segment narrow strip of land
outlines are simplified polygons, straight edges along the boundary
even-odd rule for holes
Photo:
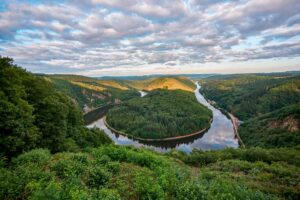
[[[229,113],[227,114],[229,115],[233,125],[234,131],[235,134],[238,139],[240,144],[241,144],[241,147],[245,148],[245,146],[238,132],[238,120],[233,114]]]

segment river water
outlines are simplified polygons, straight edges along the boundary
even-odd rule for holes
[[[213,120],[209,129],[203,134],[201,134],[187,138],[169,141],[155,142],[142,142],[128,138],[128,137],[116,134],[111,131],[105,126],[103,118],[102,118],[87,126],[89,127],[93,127],[95,126],[103,130],[116,144],[121,145],[132,145],[136,147],[143,147],[152,149],[156,151],[162,152],[166,152],[174,148],[181,151],[188,153],[192,152],[193,149],[210,150],[217,150],[227,148],[229,147],[236,148],[238,147],[238,141],[235,137],[233,126],[230,119],[229,119],[219,110],[215,108],[210,104],[206,100],[203,96],[199,91],[200,85],[196,83],[197,88],[194,92],[198,102],[204,105],[210,109],[213,113]],[[142,97],[148,94],[140,92]]]

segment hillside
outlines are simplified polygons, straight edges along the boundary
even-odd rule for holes
[[[246,146],[258,146],[271,148],[278,147],[287,147],[298,146],[300,143],[300,104],[294,104],[296,105],[287,106],[272,112],[266,114],[260,117],[254,118],[244,122],[240,127],[240,135],[244,142]]]
[[[232,113],[244,122],[239,128],[240,135],[244,143],[249,146],[274,147],[285,147],[296,146],[300,144],[300,133],[299,129],[300,119],[299,111],[300,93],[300,77],[292,74],[281,74],[281,78],[277,73],[268,75],[227,75],[215,77],[211,77],[203,81],[201,91],[209,99],[214,101],[221,108]]]
[[[127,81],[127,84],[130,86],[139,90],[144,90],[149,91],[157,89],[162,89],[175,90],[179,89],[181,90],[193,92],[195,89],[196,88],[194,83],[190,80],[184,77],[157,77],[159,78],[154,78],[138,81]]]
[[[98,107],[113,103],[119,103],[127,100],[131,98],[139,96],[139,93],[134,89],[132,89],[126,86],[121,84],[122,83],[117,81],[111,80],[100,80],[92,78],[82,76],[74,75],[55,75],[49,76],[49,75],[45,77],[54,83],[55,87],[59,90],[67,94],[75,100],[78,104],[81,109],[85,112],[92,110]]]
[[[47,81],[43,78],[35,76],[13,64],[12,59],[0,57],[0,150],[0,157],[4,157],[9,159],[14,156],[18,155],[25,151],[36,148],[48,148],[51,152],[68,151],[77,151],[88,146],[97,146],[102,143],[111,142],[103,132],[98,130],[90,130],[84,127],[81,113],[75,103],[66,95],[56,90],[51,82]]]
[[[157,77],[144,80],[134,80],[136,81],[129,80],[107,79],[99,79],[76,75],[48,75],[44,76],[47,80],[53,82],[55,86],[58,90],[63,92],[67,94],[75,100],[83,111],[86,112],[90,111],[98,107],[113,103],[119,103],[130,99],[136,97],[140,95],[136,90],[145,90],[149,91],[162,88],[172,90],[179,89],[187,91],[193,91],[195,87],[194,83],[188,79],[183,77],[165,77],[161,78]]]
[[[117,130],[138,138],[151,139],[156,139],[167,138],[186,135],[208,128],[210,125],[210,121],[212,117],[212,112],[207,108],[199,103],[196,99],[193,93],[180,90],[174,90],[172,91],[159,89],[149,92],[145,97],[132,99],[119,106],[116,106],[109,111],[106,119],[108,124],[112,127]]]

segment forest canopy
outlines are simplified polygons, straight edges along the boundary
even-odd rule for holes
[[[298,73],[281,73],[283,74],[231,75],[221,75],[212,77],[205,79],[201,91],[208,98],[214,101],[222,109],[230,112],[237,116],[243,122],[239,128],[240,135],[246,146],[258,146],[267,148],[282,147],[290,147],[300,145],[300,77]]]
[[[209,127],[212,116],[212,112],[207,108],[198,102],[194,94],[190,92],[179,90],[170,91],[170,90],[159,89],[151,92],[142,98],[135,98],[128,101],[121,105],[115,107],[109,111],[106,119],[108,124],[115,129],[139,138],[156,139],[172,137],[189,134]]]
[[[51,152],[70,151],[77,151],[81,148],[92,146],[97,146],[102,143],[110,143],[110,139],[101,131],[95,129],[89,130],[83,126],[83,122],[82,115],[77,105],[71,98],[60,92],[56,91],[51,82],[44,78],[36,76],[13,64],[13,60],[9,58],[0,57],[0,150],[1,148],[0,156],[13,157],[25,151],[35,148],[48,148]]]

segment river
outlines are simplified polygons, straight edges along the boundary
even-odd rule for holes
[[[227,148],[229,147],[236,148],[239,146],[238,141],[235,137],[234,129],[231,120],[226,117],[221,111],[215,108],[210,104],[206,100],[203,95],[199,92],[200,86],[197,82],[196,84],[197,88],[194,92],[196,97],[197,101],[202,104],[209,108],[213,113],[213,120],[209,129],[203,134],[182,139],[170,141],[154,142],[141,142],[136,140],[130,139],[128,137],[117,134],[114,133],[107,128],[104,123],[104,119],[102,118],[87,126],[89,127],[93,127],[95,126],[103,130],[116,144],[121,145],[132,145],[136,147],[143,147],[152,149],[156,151],[162,152],[166,152],[174,148],[181,151],[188,153],[192,152],[193,149],[210,150],[217,150]],[[142,98],[148,93],[140,92]]]

